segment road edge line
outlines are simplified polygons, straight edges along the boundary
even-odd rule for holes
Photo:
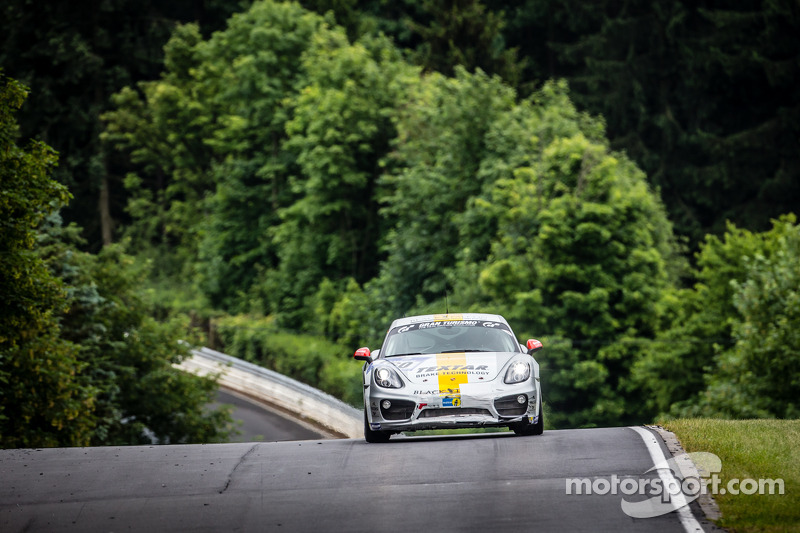
[[[687,453],[674,433],[658,425],[647,425],[646,427],[658,433],[664,442],[667,448],[673,456],[679,455]],[[700,506],[706,519],[712,521],[717,520],[721,518],[721,512],[714,498],[708,490],[703,490],[697,499]],[[691,457],[687,455],[689,462],[689,467],[692,470],[687,474],[702,480],[704,489],[708,482],[707,478],[702,478],[695,464],[691,461]],[[684,472],[684,476],[688,475]]]
[[[668,458],[664,454],[656,438],[654,433],[650,430],[640,426],[631,426],[630,428],[640,435],[649,453],[654,466],[666,462]],[[704,528],[694,516],[688,502],[675,510],[682,526],[687,533],[703,532]],[[671,484],[680,484],[671,471],[671,470],[660,468],[657,471],[665,487]]]

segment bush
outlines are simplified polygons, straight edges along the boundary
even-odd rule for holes
[[[360,365],[350,359],[351,349],[319,336],[289,332],[278,328],[273,317],[237,315],[219,319],[214,323],[225,352],[231,355],[275,371],[322,390],[351,404],[360,405]]]

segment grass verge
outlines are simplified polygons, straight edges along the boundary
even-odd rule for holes
[[[720,457],[722,465],[720,488],[727,492],[714,495],[722,515],[717,524],[733,532],[800,532],[800,420],[729,420],[707,419],[681,419],[658,422],[676,435],[687,452],[711,452]],[[784,480],[784,494],[732,494],[728,488],[730,480],[762,479]]]

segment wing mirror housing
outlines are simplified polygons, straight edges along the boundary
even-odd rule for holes
[[[356,350],[353,357],[357,360],[364,361],[370,363],[373,361],[369,347],[363,347]]]
[[[540,350],[544,347],[540,340],[534,339],[529,339],[526,344],[528,349],[528,353],[531,354]]]

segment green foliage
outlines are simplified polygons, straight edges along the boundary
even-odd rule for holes
[[[33,88],[30,102],[19,116],[24,137],[36,137],[52,146],[62,155],[61,164],[54,172],[55,179],[68,187],[76,198],[65,211],[66,220],[79,223],[89,240],[86,247],[97,250],[103,241],[102,231],[112,231],[114,224],[126,221],[125,212],[126,195],[121,182],[129,167],[126,161],[118,159],[104,147],[99,137],[102,130],[100,115],[110,108],[109,96],[127,85],[156,77],[163,61],[163,48],[177,22],[197,21],[206,33],[222,27],[226,18],[248,1],[202,0],[174,0],[167,2],[144,0],[87,0],[76,4],[54,1],[30,2],[26,0],[7,0],[0,8],[0,63],[9,75]],[[102,222],[97,204],[102,201],[109,211],[109,219]]]
[[[276,371],[327,392],[353,405],[361,406],[361,367],[352,360],[352,349],[333,343],[322,337],[306,334],[301,334],[280,329],[275,322],[274,318],[242,315],[221,318],[214,323],[227,353]]]
[[[403,100],[408,85],[417,80],[416,71],[404,63],[387,39],[367,39],[351,45],[341,30],[317,33],[303,57],[303,66],[306,84],[289,100],[293,117],[286,125],[287,138],[282,145],[287,155],[296,161],[297,169],[288,182],[294,197],[292,203],[280,212],[282,223],[275,229],[274,239],[278,247],[279,268],[265,277],[264,285],[274,290],[264,291],[268,309],[273,312],[279,309],[293,322],[317,319],[291,312],[307,306],[306,299],[313,294],[324,276],[339,279],[350,276],[362,283],[377,274],[378,244],[381,232],[375,184],[381,171],[380,161],[389,150],[389,142],[396,134],[392,120],[396,113],[397,102]]]
[[[160,321],[153,319],[151,305],[141,287],[148,273],[117,245],[106,247],[97,255],[78,252],[62,243],[56,226],[52,230],[52,243],[44,249],[51,268],[61,270],[63,279],[69,284],[69,310],[61,318],[62,336],[79,348],[78,357],[84,366],[83,376],[96,388],[94,407],[95,424],[91,445],[128,445],[132,444],[210,442],[225,440],[229,415],[223,411],[206,412],[206,405],[213,400],[217,387],[215,379],[195,377],[171,366],[189,356],[187,340],[187,321],[181,317]]]
[[[0,198],[0,212],[4,221],[0,233],[3,246],[0,285],[6,304],[0,317],[0,443],[4,447],[64,446],[161,442],[204,442],[222,439],[228,416],[224,411],[204,412],[216,388],[215,380],[193,377],[171,366],[187,355],[187,349],[176,342],[182,330],[177,321],[156,322],[140,290],[145,275],[118,246],[107,247],[97,256],[76,250],[78,227],[63,228],[55,212],[69,197],[65,188],[49,178],[57,155],[43,143],[33,142],[27,151],[17,147],[14,113],[24,99],[25,89],[15,81],[3,79],[0,94],[0,171],[3,186]]]
[[[684,0],[649,2],[603,0],[592,3],[528,0],[508,13],[504,35],[509,46],[519,46],[520,56],[528,60],[523,79],[540,81],[555,77],[567,78],[578,107],[605,116],[612,146],[624,150],[647,173],[650,184],[660,190],[677,231],[697,246],[707,232],[723,233],[727,219],[752,230],[768,229],[770,219],[795,209],[800,195],[797,178],[800,167],[797,146],[797,128],[800,104],[794,85],[799,69],[796,58],[800,49],[800,15],[793,0],[762,2],[719,2],[707,4]],[[495,10],[507,7],[497,2]]]
[[[213,185],[205,174],[212,156],[205,142],[214,129],[213,112],[205,103],[207,94],[194,73],[201,61],[201,53],[194,49],[202,39],[197,25],[179,26],[165,47],[165,61],[171,70],[158,81],[140,83],[137,90],[127,87],[111,97],[115,108],[102,116],[106,126],[101,138],[107,144],[129,152],[131,161],[142,170],[126,177],[125,184],[130,194],[127,210],[134,221],[125,233],[141,248],[156,247],[160,255],[168,248],[178,250],[179,257],[194,257],[184,249],[193,250],[197,238],[196,227],[201,217],[204,194]]]
[[[328,313],[318,315],[328,317],[326,330],[333,336],[338,338],[338,343],[351,347],[372,346],[373,349],[379,347],[383,339],[387,325],[394,318],[380,315],[381,311],[387,311],[382,305],[380,299],[375,300],[377,295],[369,285],[365,291],[354,279],[350,278],[347,282],[345,289],[339,296]]]
[[[21,149],[16,144],[18,133],[15,114],[27,95],[27,89],[18,83],[3,76],[0,80],[2,84],[0,98],[0,155],[3,188],[0,194],[0,206],[4,221],[0,229],[0,240],[3,244],[2,262],[4,305],[1,317],[4,336],[16,329],[23,329],[30,320],[42,319],[47,320],[48,313],[58,306],[62,297],[59,283],[47,274],[40,259],[31,253],[37,243],[37,229],[46,216],[66,203],[70,197],[68,191],[49,177],[57,160],[57,154],[42,142],[32,142],[27,149]]]
[[[735,309],[728,318],[735,345],[717,354],[715,365],[706,376],[707,388],[700,396],[696,404],[687,403],[682,412],[703,414],[707,416],[734,418],[766,417],[797,418],[800,413],[797,403],[800,371],[797,330],[800,323],[798,304],[797,282],[800,275],[798,256],[800,252],[800,228],[792,215],[775,222],[772,231],[757,235],[743,234],[754,249],[752,255],[743,255],[740,260],[741,276],[732,278],[729,284],[732,295],[729,301]]]
[[[427,70],[439,72],[449,76],[453,75],[458,66],[470,71],[480,69],[491,74],[497,74],[513,86],[519,82],[522,66],[518,60],[516,50],[506,48],[502,32],[505,23],[503,13],[488,10],[484,4],[478,0],[453,0],[443,1],[423,0],[420,4],[420,13],[417,20],[408,17],[405,22],[414,34],[418,34],[421,41],[412,55],[412,59]]]
[[[133,196],[128,208],[136,220],[129,233],[136,238],[136,248],[145,248],[148,243],[158,243],[164,251],[187,269],[176,272],[197,277],[199,284],[214,306],[228,309],[249,308],[249,300],[245,295],[261,270],[273,268],[277,252],[269,231],[280,222],[278,211],[290,202],[289,169],[295,157],[281,148],[291,111],[286,101],[303,82],[304,71],[302,56],[316,34],[327,35],[322,18],[305,11],[297,5],[267,1],[254,4],[248,11],[231,18],[226,29],[204,41],[195,25],[180,26],[166,47],[165,72],[159,81],[139,83],[142,96],[127,88],[115,96],[117,109],[103,116],[108,123],[106,140],[130,152],[133,162],[142,165],[142,175],[128,178]]]
[[[27,95],[27,89],[19,83],[4,76],[0,70],[0,218],[4,222],[0,226],[0,292],[4,300],[0,317],[0,447],[27,447],[87,444],[93,425],[91,415],[94,389],[77,375],[84,367],[78,360],[76,347],[59,336],[58,314],[65,309],[65,289],[60,280],[49,272],[45,263],[37,254],[38,230],[45,217],[65,203],[69,197],[67,190],[50,177],[58,155],[42,142],[32,142],[26,150],[17,146],[18,129],[15,115]]]
[[[771,231],[756,234],[730,225],[723,239],[709,236],[698,254],[699,282],[692,290],[682,291],[680,300],[674,303],[673,325],[659,334],[659,342],[638,362],[634,372],[635,380],[642,386],[649,405],[658,412],[675,415],[691,414],[721,417],[795,417],[797,388],[796,328],[798,324],[795,283],[797,278],[798,230],[793,214],[774,221]],[[669,342],[676,337],[680,342]]]
[[[186,219],[204,210],[198,203],[215,186],[200,185],[169,192],[172,170],[153,176],[100,141],[101,115],[112,107],[108,97],[143,80],[155,80],[162,65],[187,83],[162,85],[163,98],[190,115],[173,124],[171,141],[164,144],[158,127],[142,137],[159,145],[163,157],[194,144],[191,158],[208,159],[210,145],[191,143],[212,129],[222,132],[221,149],[237,141],[224,129],[257,136],[269,131],[250,119],[268,109],[257,104],[266,88],[277,88],[299,65],[299,58],[311,40],[294,40],[301,32],[280,25],[297,19],[299,13],[343,25],[351,42],[383,32],[425,69],[452,75],[458,67],[495,74],[527,94],[553,77],[568,79],[577,107],[605,117],[612,148],[623,150],[647,173],[650,184],[661,192],[677,231],[698,245],[706,232],[723,233],[727,218],[754,231],[768,228],[769,219],[794,209],[798,198],[798,94],[796,90],[799,16],[792,0],[759,3],[725,2],[707,5],[681,0],[644,3],[628,0],[585,3],[533,0],[511,4],[492,0],[410,1],[303,0],[302,4],[321,15],[311,15],[295,4],[259,2],[224,29],[228,16],[249,6],[249,1],[85,2],[77,7],[57,2],[31,3],[24,0],[10,0],[2,6],[0,61],[11,74],[38,89],[21,119],[26,135],[38,135],[66,155],[56,177],[70,186],[76,198],[66,216],[86,229],[92,250],[99,248],[101,231],[129,225],[159,241],[166,236],[171,241],[152,257],[162,259],[178,239],[187,246],[201,242],[203,235],[186,234]],[[180,38],[163,47],[177,23],[193,22],[199,40],[220,29],[219,45],[238,51],[217,61],[218,72],[190,72],[197,51],[193,45],[175,48]],[[225,263],[242,261],[248,267],[230,274],[246,283],[253,282],[242,271],[276,266],[265,239],[246,242],[259,250],[255,258],[243,253],[234,229],[225,227],[224,219],[215,221],[217,232],[225,235],[218,249],[236,253],[217,264],[209,257],[204,266],[226,273]],[[231,199],[221,199],[231,217],[246,210],[253,199],[234,186]],[[225,88],[220,98],[241,108],[233,111],[204,92],[204,79],[218,75]],[[258,195],[289,191],[282,169],[276,187],[264,186]],[[164,262],[158,268],[177,272],[190,258]],[[209,281],[217,306],[225,296],[214,286],[215,275]],[[247,176],[267,168],[250,159]],[[98,200],[109,209],[102,225],[97,210]],[[220,171],[219,179],[242,166],[238,162]],[[284,13],[273,19],[260,18],[267,11]],[[273,142],[261,143],[261,152],[274,150]],[[249,54],[241,44],[266,53]],[[213,178],[209,167],[203,166],[203,177]],[[248,232],[259,234],[271,221]],[[132,214],[148,207],[150,216]],[[269,38],[267,28],[282,28]],[[177,119],[179,113],[174,113],[157,117]],[[193,92],[188,107],[183,98]]]
[[[129,175],[131,229],[139,259],[152,256],[161,286],[180,276],[180,287],[198,287],[211,307],[200,314],[236,313],[217,322],[226,349],[357,402],[358,367],[343,356],[359,345],[377,346],[389,321],[407,313],[476,310],[505,314],[520,334],[544,338],[547,348],[540,356],[554,427],[643,422],[657,413],[699,412],[791,416],[796,383],[778,378],[792,372],[794,255],[778,256],[795,241],[730,227],[724,238],[707,237],[689,273],[659,194],[682,232],[696,240],[728,214],[753,223],[796,198],[793,121],[798,103],[788,81],[796,68],[784,54],[795,46],[793,12],[777,1],[756,12],[702,10],[681,0],[650,4],[605,1],[593,6],[532,0],[514,8],[506,25],[497,2],[404,3],[306,1],[325,16],[310,13],[296,4],[263,0],[230,20],[226,29],[206,38],[192,25],[178,27],[168,45],[162,78],[117,93],[105,139],[127,151],[136,169]],[[525,99],[495,73],[512,78],[521,70],[505,40],[527,50],[536,84],[524,84]],[[411,49],[424,68],[411,67],[390,40],[373,32],[381,27]],[[774,101],[747,107],[746,100],[766,89],[757,65],[763,66]],[[742,53],[739,28],[758,36],[755,57]],[[721,100],[746,111],[734,114],[717,107],[715,82],[722,80]],[[528,22],[539,37],[522,43],[516,33]],[[540,82],[554,72],[569,78],[567,82]],[[769,388],[776,390],[775,403],[765,399]],[[714,81],[698,74],[709,67]]]
[[[196,262],[202,235],[201,223],[207,210],[204,206],[215,185],[211,169],[212,163],[220,159],[210,145],[223,135],[216,117],[232,112],[225,107],[218,94],[224,82],[208,63],[215,53],[203,39],[196,24],[178,27],[165,48],[167,70],[160,80],[140,83],[137,90],[127,87],[112,97],[116,108],[102,116],[107,126],[102,138],[105,142],[129,153],[131,160],[141,169],[136,173],[130,173],[125,182],[131,196],[127,209],[135,222],[125,231],[139,250],[155,249],[152,255],[158,270],[169,275],[188,274],[182,270],[187,264]],[[233,59],[226,57],[219,60],[230,66]],[[239,48],[248,48],[243,42]],[[235,121],[227,117],[226,122]]]
[[[218,160],[211,169],[215,184],[211,204],[211,215],[203,226],[199,266],[201,287],[215,306],[230,310],[247,310],[250,305],[245,295],[256,280],[258,272],[275,266],[277,251],[270,232],[280,222],[279,211],[290,202],[288,181],[292,157],[281,148],[287,123],[291,116],[287,100],[303,81],[302,57],[316,33],[326,31],[322,18],[305,11],[296,4],[266,1],[255,3],[250,10],[232,18],[226,31],[215,34],[209,41],[198,45],[206,50],[206,59],[201,70],[203,78],[212,90],[211,99],[220,105],[221,119],[212,137],[205,137],[218,155]]]
[[[478,172],[485,184],[481,193],[470,199],[466,210],[455,218],[460,221],[461,241],[470,244],[459,251],[459,263],[449,274],[455,289],[452,301],[474,310],[494,310],[506,315],[520,333],[552,335],[548,349],[540,359],[548,376],[546,396],[554,412],[551,420],[555,426],[605,424],[636,419],[638,398],[627,393],[629,369],[639,350],[636,339],[653,337],[659,323],[661,293],[675,281],[674,272],[681,268],[663,207],[647,186],[644,175],[623,155],[610,152],[603,139],[603,125],[577,112],[569,100],[564,85],[548,84],[538,93],[498,119],[486,136],[490,149]]]
[[[731,368],[725,368],[726,373],[732,370],[734,378],[759,407],[780,418],[796,418],[800,417],[800,329],[800,225],[786,227],[786,233],[777,237],[777,248],[769,259],[760,254],[747,260],[745,281],[734,285],[735,293],[732,301],[743,320],[734,326],[733,334],[737,342],[730,359]]]
[[[394,313],[404,313],[415,301],[417,294],[428,301],[442,297],[446,288],[444,270],[450,268],[459,245],[459,232],[454,215],[462,211],[469,198],[480,191],[482,184],[478,169],[487,151],[485,137],[487,130],[500,114],[512,108],[515,94],[496,77],[492,78],[481,72],[471,75],[459,68],[455,78],[446,78],[437,74],[427,75],[418,82],[398,118],[398,134],[387,164],[387,173],[382,176],[379,199],[384,205],[382,215],[392,222],[383,246],[388,256],[381,266],[381,276],[391,287],[396,299],[392,304]]]

